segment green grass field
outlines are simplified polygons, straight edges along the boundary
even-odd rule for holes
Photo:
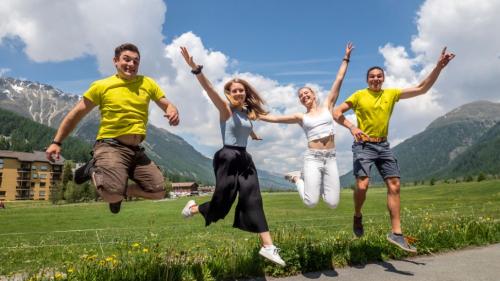
[[[333,211],[322,202],[314,209],[305,208],[297,193],[263,193],[264,204],[269,225],[276,244],[282,248],[282,256],[292,265],[282,270],[261,260],[251,265],[245,264],[259,259],[256,253],[259,243],[256,235],[232,229],[233,212],[224,220],[206,227],[201,216],[185,220],[179,214],[188,198],[169,201],[142,201],[124,202],[120,214],[112,215],[105,203],[86,203],[55,206],[47,202],[8,202],[5,209],[0,209],[0,275],[7,275],[13,272],[36,272],[41,269],[54,268],[66,269],[94,255],[95,259],[118,256],[124,257],[137,247],[144,253],[175,254],[187,257],[207,257],[228,256],[241,254],[242,263],[251,268],[240,275],[286,275],[306,270],[323,269],[324,265],[337,266],[406,255],[385,242],[385,234],[390,231],[389,217],[386,208],[386,188],[370,188],[364,209],[365,237],[361,239],[354,239],[351,230],[353,207],[351,190],[343,190],[339,207]],[[482,244],[500,241],[500,180],[476,183],[443,184],[431,186],[403,187],[401,192],[403,229],[406,233],[419,239],[416,244],[422,254],[474,244]],[[343,251],[344,255],[320,262],[318,266],[307,264],[308,249],[298,250],[298,245],[321,251],[334,246],[331,251]],[[472,237],[467,241],[446,241],[454,238],[444,235],[447,231],[467,232],[469,225],[482,222],[489,227],[481,239],[476,239],[466,232],[461,237]],[[198,197],[198,204],[207,201],[211,197]],[[235,267],[234,271],[238,272],[237,264],[220,266]],[[200,280],[194,272],[192,280]],[[461,224],[457,223],[463,218],[468,218]],[[429,233],[443,233],[435,237]],[[222,276],[233,276],[227,272]]]

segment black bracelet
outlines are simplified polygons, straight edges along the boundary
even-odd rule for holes
[[[348,63],[351,61],[347,58],[343,58],[343,61],[346,61]]]
[[[54,140],[50,143],[53,144],[55,144],[59,146],[62,146],[62,143],[60,142],[58,142]]]
[[[200,74],[203,68],[203,65],[198,65],[196,69],[192,70],[191,69],[191,73],[196,74],[194,75]]]

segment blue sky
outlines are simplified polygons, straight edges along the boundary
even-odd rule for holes
[[[339,60],[342,56],[345,42],[349,40],[355,43],[356,47],[342,93],[346,94],[364,86],[364,72],[370,65],[383,65],[383,58],[378,52],[378,48],[389,42],[400,45],[408,46],[411,35],[415,33],[415,12],[423,1],[419,0],[399,1],[392,0],[374,1],[300,1],[296,0],[254,1],[243,1],[225,0],[219,1],[175,0],[166,2],[167,10],[162,30],[166,44],[187,31],[191,31],[202,38],[207,48],[220,51],[239,63],[232,65],[232,69],[242,72],[248,71],[266,76],[284,83],[294,83],[298,84],[315,83],[328,87],[337,70]],[[98,70],[94,56],[87,55],[70,61],[41,63],[35,63],[28,58],[23,51],[25,45],[21,40],[9,38],[0,45],[0,57],[1,67],[11,69],[6,75],[47,83],[68,92],[80,94],[87,88],[90,82],[103,76]]]
[[[292,113],[304,111],[297,98],[297,89],[307,83],[314,88],[320,97],[326,94],[339,66],[347,40],[356,44],[337,105],[354,91],[365,87],[365,70],[371,66],[380,65],[386,69],[385,87],[408,87],[417,85],[434,67],[441,49],[447,45],[457,56],[441,74],[435,85],[426,95],[399,102],[394,110],[389,129],[389,139],[393,146],[420,132],[433,120],[460,105],[477,100],[500,101],[496,91],[500,86],[500,37],[496,34],[500,27],[500,1],[496,0],[418,0],[342,1],[254,0],[250,1],[208,0],[129,0],[113,1],[91,0],[3,0],[0,6],[0,75],[26,79],[50,84],[67,92],[82,94],[93,80],[115,73],[111,62],[114,47],[126,41],[137,43],[142,53],[140,71],[156,80],[180,110],[181,125],[170,128],[153,104],[150,122],[181,136],[207,156],[211,156],[221,145],[217,113],[190,72],[179,53],[179,46],[187,46],[219,91],[226,80],[236,76],[246,78],[260,91],[272,113]],[[265,140],[250,143],[249,148],[258,167],[280,173],[301,168],[301,156],[306,146],[304,135],[299,126],[276,125],[257,122],[255,128]],[[337,159],[341,173],[347,172],[352,164],[350,148],[353,138],[345,128],[336,127]],[[345,116],[354,122],[352,111]]]

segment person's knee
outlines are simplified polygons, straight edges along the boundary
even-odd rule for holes
[[[393,195],[399,195],[400,193],[400,182],[399,178],[394,178],[387,178],[386,181],[388,194]]]
[[[312,208],[316,206],[318,204],[319,200],[320,199],[314,199],[305,197],[303,201],[306,206],[310,208]]]
[[[366,192],[367,188],[368,190],[369,182],[369,177],[358,177],[356,180],[356,189],[363,192]]]
[[[328,200],[324,202],[328,205],[328,207],[332,209],[336,209],[337,208],[339,203],[339,199],[335,199],[331,200]]]

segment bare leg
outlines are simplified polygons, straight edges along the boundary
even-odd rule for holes
[[[400,179],[396,177],[392,177],[385,180],[387,187],[387,206],[390,213],[391,223],[393,233],[402,233],[401,229],[400,218]]]
[[[369,184],[369,177],[360,177],[356,178],[356,187],[353,194],[354,203],[355,211],[355,216],[359,218],[362,214],[361,215],[361,210],[366,198],[366,194]]]
[[[259,235],[261,239],[263,246],[269,246],[273,245],[273,242],[269,231],[265,232],[259,233]]]

